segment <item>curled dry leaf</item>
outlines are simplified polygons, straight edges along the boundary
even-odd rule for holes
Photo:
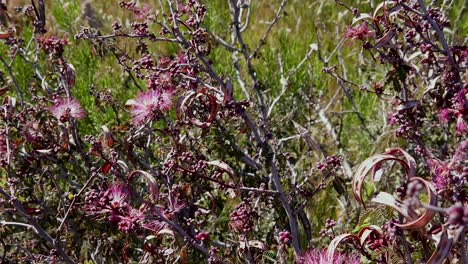
[[[256,240],[247,241],[250,248],[257,248],[261,250],[266,250],[266,246],[262,241]],[[245,241],[241,241],[239,244],[239,248],[242,249],[246,249],[246,243]]]
[[[327,259],[329,264],[333,264],[333,257],[335,253],[336,249],[339,245],[342,242],[346,241],[350,239],[354,240],[363,248],[364,244],[369,236],[374,233],[379,233],[379,237],[383,233],[382,229],[378,226],[374,225],[369,225],[371,226],[366,226],[361,229],[358,233],[357,235],[349,234],[344,234],[336,236],[330,243],[327,252]]]
[[[104,126],[101,126],[102,131],[106,141],[106,145],[110,148],[112,148],[114,145],[114,138],[111,132],[107,126],[106,125],[102,125]]]
[[[402,8],[401,7],[396,1],[383,1],[375,7],[373,14],[373,18],[375,19],[379,14],[382,9],[386,12],[392,13],[397,11]]]
[[[0,96],[6,93],[6,91],[7,93],[9,89],[8,86],[3,86],[5,87],[0,88]]]
[[[238,180],[235,172],[229,165],[222,161],[216,160],[214,161],[210,161],[206,163],[209,165],[211,165],[223,170],[224,171],[229,174],[233,181],[236,187],[236,195],[240,195],[240,190]]]
[[[360,240],[358,236],[351,234],[343,234],[336,236],[330,243],[327,252],[327,259],[328,263],[326,264],[333,264],[333,258],[336,249],[341,242],[346,241],[351,239],[357,241],[355,242],[360,243]]]
[[[364,208],[365,206],[364,202],[362,198],[362,189],[363,185],[368,173],[372,170],[372,178],[374,181],[378,181],[382,175],[381,168],[383,162],[388,161],[395,161],[399,163],[404,168],[407,179],[411,178],[415,176],[415,160],[408,153],[401,149],[397,148],[393,148],[386,151],[385,153],[372,156],[363,162],[358,168],[355,174],[352,182],[352,186],[353,196]],[[403,156],[404,158],[403,160],[398,156]]]
[[[426,209],[424,209],[424,213],[423,213],[416,219],[412,221],[408,222],[404,224],[397,224],[396,222],[396,225],[403,229],[419,229],[423,227],[431,221],[434,215],[434,211]],[[415,177],[410,180],[410,182],[417,181],[424,184],[428,195],[429,201],[428,201],[431,206],[436,206],[437,202],[437,198],[436,191],[433,185],[429,182],[423,179],[418,177]]]
[[[8,119],[13,113],[14,109],[16,105],[16,98],[8,96],[7,95],[3,101],[3,103],[4,113],[2,111],[2,115],[3,113]]]
[[[179,120],[186,123],[191,123],[196,126],[203,128],[209,127],[215,119],[216,117],[219,105],[217,98],[213,95],[208,93],[209,89],[203,89],[199,92],[189,91],[184,95],[180,97],[177,104],[176,113]],[[195,116],[195,111],[194,104],[197,100],[202,101],[207,100],[208,105],[209,109],[207,116],[204,121],[200,118]]]
[[[374,202],[389,206],[396,210],[400,213],[407,219],[407,223],[402,224],[398,223],[394,223],[396,225],[404,230],[411,229],[419,229],[423,227],[431,221],[433,217],[434,212],[430,210],[424,209],[424,212],[420,215],[404,203],[403,203],[390,194],[385,192],[380,192],[370,201]],[[429,201],[428,201],[431,206],[436,206],[437,198],[435,189],[432,184],[419,177],[410,178],[410,182],[414,182],[417,181],[421,183],[425,186]]]
[[[378,233],[379,235],[383,234],[383,233],[382,229],[378,226],[374,225],[370,225],[370,226],[363,227],[359,232],[357,236],[359,237],[360,241],[360,245],[363,246],[368,237],[373,233]]]
[[[395,32],[391,30],[392,31],[388,31],[382,38],[378,39],[376,45],[373,47],[376,49],[384,47],[390,47],[390,43],[394,36],[395,36]]]
[[[380,192],[370,201],[377,203],[392,207],[394,209],[404,216],[406,219],[413,220],[417,218],[418,217],[417,213],[405,204],[402,202],[398,200],[392,195],[386,192]]]
[[[7,39],[13,36],[13,33],[8,31],[9,32],[0,32],[0,39]]]
[[[128,166],[125,162],[121,160],[117,160],[116,163],[118,165],[121,167],[125,174],[127,174],[131,171],[130,170]]]
[[[136,175],[140,174],[144,176],[150,189],[151,194],[150,198],[153,203],[157,203],[159,198],[159,186],[156,180],[150,173],[140,170],[135,170],[130,173],[128,177],[127,182],[131,182]]]
[[[464,226],[459,226],[458,228],[452,229],[451,229],[445,225],[443,228],[441,237],[436,249],[428,261],[427,264],[434,264],[443,263],[443,260],[447,257],[456,241],[458,240],[460,235],[464,232]]]

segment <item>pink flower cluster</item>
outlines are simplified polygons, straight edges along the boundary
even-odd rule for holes
[[[64,51],[65,46],[68,44],[67,40],[65,39],[58,38],[54,36],[44,38],[40,40],[40,43],[42,47],[46,52],[46,53],[59,57],[61,57]]]
[[[68,121],[70,117],[77,119],[82,119],[86,116],[86,112],[85,111],[81,106],[78,101],[72,98],[71,99],[63,98],[58,98],[55,103],[50,109],[50,111],[54,117],[55,117],[62,122],[64,122]]]
[[[355,39],[365,40],[365,39],[373,36],[374,34],[369,28],[366,22],[365,22],[355,27],[350,27],[346,30],[345,35],[346,38]]]
[[[149,230],[157,233],[166,225],[161,222],[147,217],[144,209],[136,209],[129,205],[128,201],[130,194],[122,185],[112,185],[107,190],[103,191],[92,190],[87,193],[85,198],[86,210],[89,215],[106,215],[109,222],[114,225],[117,225],[119,230],[125,233],[132,233],[139,232],[143,229]]]
[[[173,90],[161,90],[157,89],[155,90],[150,90],[147,92],[140,93],[136,99],[130,101],[129,105],[133,106],[131,112],[132,119],[132,123],[136,125],[140,125],[152,120],[157,120],[162,112],[166,112],[170,109],[172,105],[172,101],[174,93]]]

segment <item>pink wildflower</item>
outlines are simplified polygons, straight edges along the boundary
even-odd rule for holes
[[[76,119],[83,119],[86,115],[86,113],[79,103],[79,102],[72,98],[72,99],[61,98],[57,100],[56,99],[55,105],[50,108],[50,112],[51,112],[53,116],[60,120],[62,122],[66,122],[71,117],[75,118]]]
[[[118,220],[118,228],[119,230],[128,234],[136,231],[140,228],[142,224],[145,219],[145,215],[139,210],[133,208],[129,208],[128,215],[120,216]]]
[[[121,185],[113,185],[107,190],[105,194],[110,198],[109,204],[111,208],[123,208],[127,206],[126,199],[128,195],[128,193],[125,188]]]
[[[466,140],[464,141],[459,143],[459,145],[458,145],[454,155],[453,156],[451,163],[456,163],[454,162],[468,160],[468,140]]]
[[[462,135],[467,134],[468,134],[468,126],[467,122],[466,122],[461,114],[459,116],[458,114],[456,129],[457,133]]]
[[[369,29],[368,25],[365,22],[355,27],[350,27],[346,30],[345,35],[346,38],[355,39],[365,40],[367,38],[373,36],[373,32]]]
[[[135,14],[135,18],[140,19],[144,19],[148,17],[148,16],[151,12],[151,8],[149,4],[145,4],[142,8],[135,8],[134,12]]]
[[[297,262],[296,260],[297,263],[306,264],[319,264],[328,263],[329,259],[328,258],[327,251],[326,249],[318,250],[314,249],[316,250],[308,250]],[[333,257],[333,259],[331,263],[336,264],[344,264],[342,263],[351,264],[357,264],[361,263],[359,255],[354,254],[350,255],[335,253]]]
[[[434,159],[430,159],[426,162],[430,170],[433,174],[433,176],[432,180],[437,190],[437,191],[441,191],[445,190],[448,186],[449,182],[448,178],[450,174],[450,168],[448,164],[444,162]]]
[[[172,104],[173,92],[172,90],[166,90],[161,93],[160,101],[160,105],[159,106],[161,111],[167,111],[171,108]]]
[[[133,107],[131,111],[132,119],[133,124],[137,125],[141,125],[150,120],[154,120],[158,118],[161,112],[166,112],[172,107],[173,91],[171,90],[150,90],[144,93],[140,93],[137,99],[131,101],[130,105]]]
[[[106,190],[93,190],[89,191],[86,195],[85,201],[86,205],[86,210],[90,215],[112,213],[116,212],[121,213],[123,209],[127,209],[128,207],[127,199],[129,194],[127,190],[121,185],[112,185]],[[118,222],[119,217],[114,214],[110,217]]]
[[[449,109],[443,109],[439,111],[439,121],[442,123],[447,123],[450,119],[453,113],[453,110]]]

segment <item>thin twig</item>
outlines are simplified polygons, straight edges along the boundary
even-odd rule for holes
[[[26,218],[27,222],[31,225],[39,236],[51,244],[57,251],[57,252],[66,263],[74,264],[75,263],[65,252],[56,240],[54,239],[29,215],[26,210],[23,206],[17,199],[10,196],[4,189],[0,187],[0,193],[4,198],[12,203],[17,212],[19,212],[22,216]]]
[[[97,175],[94,171],[85,184],[77,194],[73,196],[73,199],[69,206],[65,215],[61,221],[60,225],[59,226],[56,231],[58,235],[60,232],[60,231],[64,225],[72,210],[74,205],[79,197],[83,194]]]
[[[22,109],[24,109],[25,105],[24,101],[24,97],[20,87],[13,73],[11,66],[6,62],[2,56],[0,56],[0,60],[5,67],[14,85],[18,96],[19,96],[21,104]]]
[[[266,44],[266,40],[269,35],[271,32],[274,26],[278,21],[281,16],[281,12],[282,12],[287,2],[287,0],[282,0],[282,1],[279,8],[278,9],[275,16],[269,26],[267,30],[261,38],[259,43],[258,45],[252,53],[249,58],[249,60],[256,57],[258,54],[258,53],[262,46]]]

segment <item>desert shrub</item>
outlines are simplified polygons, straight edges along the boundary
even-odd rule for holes
[[[15,7],[2,4],[1,63],[2,101],[0,131],[0,200],[3,261],[42,263],[60,262],[227,263],[410,262],[417,258],[435,264],[447,259],[467,262],[464,235],[468,223],[466,206],[468,109],[466,76],[468,49],[456,33],[464,26],[452,27],[445,13],[451,6],[426,5],[423,1],[390,1],[354,7],[339,1],[335,4],[293,2],[294,7],[315,8],[342,23],[341,27],[329,19],[305,22],[314,34],[291,33],[291,26],[300,27],[300,19],[287,19],[293,11],[285,0],[268,9],[251,1],[160,1],[149,4],[126,1],[99,3],[104,10],[98,12],[92,1],[68,1],[46,4],[42,1]],[[322,26],[337,26],[335,43]],[[358,166],[363,159],[390,146],[394,147],[368,159]],[[75,28],[74,22],[84,20],[89,25]],[[371,173],[374,185],[365,183],[367,173]],[[111,8],[119,16],[106,17]],[[463,10],[454,14],[460,22]],[[450,40],[445,29],[453,28]],[[261,14],[270,22],[261,24]],[[358,203],[353,205],[350,192]],[[397,162],[403,171],[392,166]]]

